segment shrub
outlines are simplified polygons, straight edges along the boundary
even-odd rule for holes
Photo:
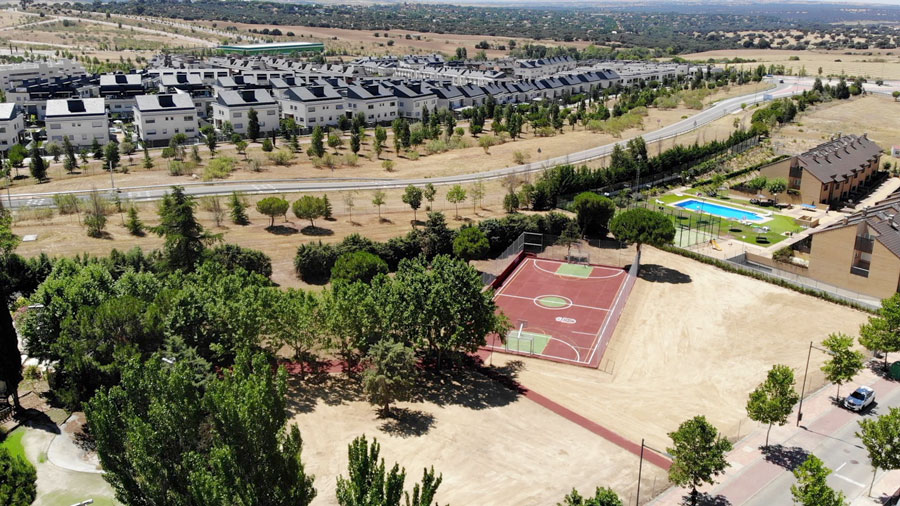
[[[170,175],[175,176],[180,176],[186,174],[185,165],[183,161],[173,160],[168,163],[168,168]]]
[[[495,136],[491,135],[483,135],[478,139],[478,143],[481,148],[488,154],[490,147],[498,144],[499,142]]]
[[[65,215],[77,213],[79,210],[79,200],[74,194],[56,194],[52,197],[54,202],[61,215]]]
[[[270,138],[265,138],[262,143],[262,151],[266,152],[270,152],[273,151],[274,147],[272,142]]]
[[[348,153],[342,156],[343,161],[343,165],[354,167],[359,166],[359,156],[354,153]]]
[[[330,276],[333,267],[338,255],[334,246],[330,244],[324,244],[320,241],[316,243],[312,242],[303,244],[299,247],[296,255],[294,261],[295,270],[299,278],[305,282],[313,284],[323,284],[327,282]]]
[[[271,259],[263,252],[238,246],[233,244],[223,244],[211,250],[206,250],[207,259],[218,262],[224,267],[226,271],[231,271],[238,267],[242,268],[250,273],[254,273],[259,274],[267,278],[271,277],[272,271]]]
[[[278,166],[285,166],[290,164],[294,157],[294,153],[288,149],[283,148],[276,151],[267,153],[268,159]]]
[[[405,157],[410,160],[414,161],[418,160],[420,156],[418,152],[414,150],[410,150],[410,151],[405,152]]]
[[[255,172],[260,172],[261,168],[261,164],[258,158],[250,158],[248,161],[248,167],[250,171]]]
[[[513,154],[513,159],[515,163],[520,165],[530,162],[530,154],[522,151],[516,150]]]
[[[553,128],[549,126],[546,126],[535,129],[535,136],[540,137],[550,137],[556,135],[557,131]]]
[[[449,148],[446,142],[441,139],[433,139],[428,142],[425,146],[425,150],[427,154],[432,154],[446,152]]]
[[[388,266],[386,262],[378,256],[366,251],[353,251],[341,255],[335,262],[331,270],[331,277],[332,281],[339,280],[345,280],[350,282],[361,281],[367,283],[371,281],[376,275],[388,272]]]
[[[204,169],[202,178],[205,182],[213,179],[219,179],[227,177],[235,169],[236,160],[233,158],[225,156],[219,156],[212,159]]]
[[[386,171],[391,172],[393,171],[395,166],[395,162],[392,160],[385,160],[382,162],[382,166]]]
[[[36,497],[36,472],[33,466],[23,457],[11,454],[8,448],[0,446],[0,503],[11,506],[24,506],[32,504]]]

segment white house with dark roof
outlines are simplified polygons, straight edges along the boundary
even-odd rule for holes
[[[390,122],[397,118],[397,100],[392,91],[386,87],[378,84],[371,84],[367,85],[351,85],[338,91],[346,97],[348,112],[354,115],[361,113],[365,115],[366,123],[371,124]]]
[[[190,95],[183,93],[177,94],[144,95],[136,97],[136,103],[134,107],[134,122],[139,137],[142,143],[147,146],[155,146],[166,145],[174,135],[182,133],[189,139],[196,138],[198,134],[198,121],[195,105]]]
[[[221,130],[226,122],[230,122],[235,133],[246,135],[249,124],[249,113],[252,108],[257,114],[261,134],[279,129],[280,122],[278,104],[268,91],[261,89],[252,90],[225,90],[220,92],[212,106],[214,128]]]
[[[289,88],[283,91],[283,97],[280,101],[282,118],[293,118],[300,127],[312,128],[318,126],[324,127],[337,125],[339,116],[346,116],[348,111],[346,99],[337,89],[329,85],[318,85],[314,86],[300,86]]]
[[[24,114],[21,107],[13,103],[0,103],[0,151],[7,151],[15,144],[19,143],[22,139],[25,133]]]
[[[104,98],[75,98],[71,99],[64,99],[48,100],[46,110],[45,121],[48,140],[54,142],[62,142],[64,137],[68,137],[72,144],[78,146],[90,146],[95,139],[102,145],[108,143],[110,138],[109,134],[108,117]]]
[[[392,84],[390,88],[397,101],[397,108],[398,116],[410,119],[421,119],[423,110],[426,108],[433,113],[437,107],[437,98],[430,87],[420,82],[401,83]]]

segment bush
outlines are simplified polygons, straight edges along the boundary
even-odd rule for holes
[[[26,506],[32,504],[36,497],[36,472],[33,466],[23,457],[11,455],[10,451],[5,447],[0,447],[0,504],[7,506]]]
[[[343,165],[348,166],[354,167],[358,166],[359,162],[359,155],[352,153],[348,153],[342,156],[343,161]]]
[[[316,243],[306,243],[301,245],[298,249],[294,262],[295,270],[299,278],[305,282],[313,284],[323,284],[328,282],[333,267],[338,256],[335,247],[330,244],[324,244],[320,241]]]
[[[263,252],[238,246],[233,244],[223,244],[211,250],[206,250],[207,259],[218,263],[222,265],[226,271],[232,271],[237,268],[242,268],[250,273],[255,273],[270,279],[272,271],[271,259]]]
[[[382,258],[366,251],[353,251],[341,255],[335,262],[331,270],[331,281],[344,280],[350,282],[361,281],[367,283],[371,281],[376,275],[388,273],[388,265]]]
[[[266,152],[270,152],[273,151],[274,147],[272,142],[270,138],[265,138],[262,143],[262,151]]]
[[[393,171],[395,166],[395,162],[392,160],[385,160],[382,162],[382,166],[386,171],[391,172]]]
[[[519,150],[513,152],[513,159],[515,163],[520,165],[530,162],[530,154]]]
[[[235,167],[236,161],[234,158],[223,156],[219,156],[212,159],[204,169],[202,178],[205,182],[214,179],[220,179],[228,177]]]
[[[54,194],[53,199],[54,203],[59,211],[60,215],[65,215],[77,213],[79,210],[79,200],[74,194]]]
[[[176,160],[173,160],[169,162],[168,168],[170,175],[174,176],[178,176],[185,175],[186,171],[184,162]]]
[[[418,160],[420,156],[418,152],[413,150],[411,150],[405,152],[405,157],[410,160],[413,161]]]
[[[288,149],[283,148],[276,151],[268,153],[267,154],[268,159],[278,166],[285,166],[290,164],[294,157],[294,153]]]

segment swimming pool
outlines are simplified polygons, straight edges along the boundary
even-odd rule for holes
[[[759,214],[753,212],[740,209],[707,202],[700,201],[696,199],[688,199],[674,204],[675,207],[710,214],[724,218],[739,220],[746,220],[760,222],[765,221],[765,218]]]

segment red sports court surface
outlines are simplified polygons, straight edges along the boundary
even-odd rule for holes
[[[508,316],[513,327],[502,343],[498,336],[488,337],[487,348],[495,351],[527,355],[589,367],[598,367],[633,282],[627,270],[612,267],[574,264],[534,257],[525,257],[497,291],[494,299],[500,309]]]

